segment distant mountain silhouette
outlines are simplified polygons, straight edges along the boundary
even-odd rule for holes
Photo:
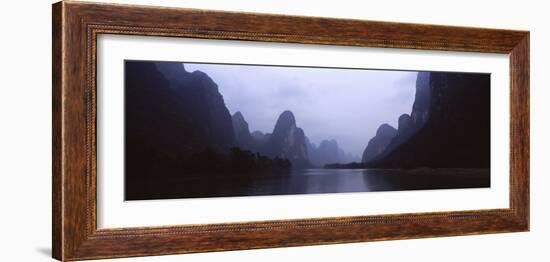
[[[321,166],[325,164],[334,163],[339,163],[340,161],[339,150],[338,143],[333,139],[331,140],[324,140],[320,143],[315,155],[315,163],[319,163]]]
[[[294,167],[309,167],[310,163],[307,151],[304,151],[305,135],[303,130],[297,127],[294,115],[291,111],[284,111],[279,117],[274,127],[273,133],[264,133],[260,131],[255,131],[250,134],[248,124],[242,113],[238,111],[233,116],[233,127],[239,147],[248,150],[272,157],[278,157],[284,159],[289,159],[292,163]]]
[[[251,133],[251,135],[252,137],[257,146],[260,147],[268,140],[271,135],[271,133],[268,133],[264,134],[263,132],[259,131],[255,131]]]
[[[238,145],[242,149],[253,151],[257,151],[257,146],[249,130],[249,126],[241,112],[237,111],[232,117],[232,122],[233,128]]]
[[[378,129],[375,136],[369,141],[367,146],[364,151],[362,159],[362,162],[367,162],[375,159],[385,152],[392,140],[397,134],[397,130],[391,126],[387,124],[382,124]]]
[[[296,121],[293,113],[287,110],[280,115],[271,134],[266,140],[260,151],[271,157],[278,157],[288,159],[292,162],[293,167],[307,167],[311,165],[308,156],[304,131],[300,128],[296,126]]]
[[[329,140],[323,140],[318,146],[311,142],[306,136],[306,143],[308,151],[308,155],[310,159],[310,161],[314,166],[321,167],[328,164],[341,163],[347,163],[359,161],[359,159],[351,154],[346,152],[340,148],[336,140],[333,139]]]
[[[359,163],[361,162],[361,158],[358,156],[351,153],[348,153],[344,151],[344,150],[340,148],[339,151],[339,155],[340,163],[350,163],[355,162]]]
[[[479,74],[432,72],[420,72],[417,77],[415,102],[410,117],[405,114],[400,117],[398,131],[384,152],[373,160],[366,161],[366,166],[373,167],[475,167],[486,168],[490,166],[490,76],[486,74]]]

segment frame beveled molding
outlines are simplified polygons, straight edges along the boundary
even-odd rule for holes
[[[53,257],[62,261],[167,254],[338,243],[524,231],[529,231],[529,32],[506,30],[307,17],[211,11],[191,9],[63,1],[53,5],[52,44],[53,75],[52,80],[52,120],[53,188],[52,250]],[[325,218],[317,218],[253,222],[130,228],[98,229],[96,209],[96,51],[97,37],[101,34],[137,35],[259,41],[452,51],[463,51],[510,54],[510,208],[469,211],[440,212]]]

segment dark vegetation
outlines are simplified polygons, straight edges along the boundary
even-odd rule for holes
[[[257,174],[268,173],[272,171],[284,171],[290,169],[292,165],[288,159],[283,159],[278,157],[272,158],[246,150],[242,150],[237,147],[233,147],[227,152],[220,152],[210,149],[192,154],[183,164],[183,171],[193,171],[193,173],[213,173],[234,175],[251,174]]]
[[[352,162],[350,163],[336,163],[328,164],[324,165],[324,168],[331,169],[357,169],[366,168],[366,167],[364,163],[356,162]]]

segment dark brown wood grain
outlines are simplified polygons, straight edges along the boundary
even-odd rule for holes
[[[529,230],[529,32],[504,30],[320,18],[224,12],[184,9],[73,2],[60,2],[53,5],[53,81],[52,136],[53,153],[53,232],[52,236],[53,257],[62,261],[74,260],[228,250],[399,239],[523,231]],[[502,53],[510,55],[510,131],[510,208],[486,210],[306,219],[259,222],[192,225],[138,228],[98,229],[96,211],[96,44],[98,34],[119,34],[276,42],[433,50]]]
[[[61,151],[61,135],[62,131],[61,122],[61,90],[62,86],[61,82],[62,60],[62,47],[61,30],[62,26],[61,21],[61,5],[54,5],[52,9],[52,40],[53,38],[52,47],[52,116],[52,174],[53,172],[52,182],[52,256],[59,259],[62,255],[62,226],[63,220],[62,211],[62,175],[61,164],[62,160]]]
[[[510,184],[511,188],[510,203],[511,209],[515,211],[518,218],[521,218],[526,227],[529,227],[529,180],[529,156],[530,134],[529,95],[530,76],[529,37],[528,31],[522,40],[518,42],[514,48],[510,53],[510,99],[511,103],[510,114]]]

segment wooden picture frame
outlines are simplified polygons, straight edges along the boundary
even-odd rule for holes
[[[529,231],[529,31],[521,31],[336,19],[211,11],[188,9],[90,3],[64,1],[53,5],[53,56],[53,117],[52,121],[53,133],[53,231],[52,235],[53,257],[62,261],[214,251],[370,241]],[[96,44],[99,34],[112,34],[179,37],[334,45],[493,53],[509,54],[510,61],[510,207],[505,209],[493,209],[470,211],[442,212],[303,219],[255,222],[167,226],[138,228],[97,229],[96,168]]]

